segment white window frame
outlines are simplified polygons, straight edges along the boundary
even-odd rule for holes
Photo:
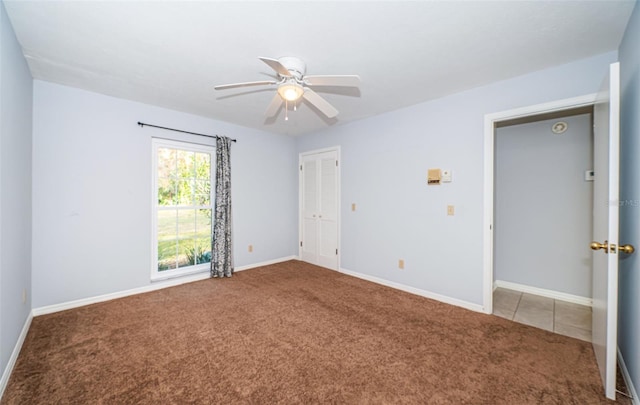
[[[156,281],[210,271],[210,263],[203,263],[174,269],[158,271],[158,247],[157,220],[159,208],[158,203],[158,149],[163,147],[193,152],[208,153],[210,156],[210,175],[211,181],[210,194],[210,202],[212,213],[212,222],[215,209],[215,202],[214,198],[215,190],[215,169],[216,151],[214,146],[193,143],[159,138],[152,138],[152,181],[151,204],[152,210],[151,227],[152,241],[151,280]]]

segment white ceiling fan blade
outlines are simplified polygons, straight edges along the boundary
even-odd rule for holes
[[[270,118],[276,115],[282,103],[282,99],[278,93],[277,92],[267,108],[265,112],[265,116]]]
[[[317,108],[325,115],[329,118],[333,118],[338,115],[338,110],[334,108],[331,104],[308,87],[305,87],[303,97],[309,102]]]
[[[269,85],[276,84],[279,82],[273,81],[256,81],[254,82],[248,82],[229,84],[223,85],[219,85],[214,87],[215,90],[223,90],[232,88],[243,87],[262,85]]]
[[[259,57],[259,59],[268,65],[275,71],[279,74],[284,77],[290,77],[292,76],[288,69],[280,63],[280,61],[276,59],[269,58],[263,57]]]
[[[310,75],[304,77],[306,84],[312,86],[337,86],[354,87],[358,87],[360,83],[360,79],[358,75]]]

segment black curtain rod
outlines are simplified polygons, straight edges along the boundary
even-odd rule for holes
[[[160,126],[138,122],[138,125],[142,127],[147,126],[157,128],[179,132],[194,135],[218,139],[221,136],[213,135],[209,135],[192,132],[176,129]],[[234,142],[237,142],[236,139],[230,139]]]

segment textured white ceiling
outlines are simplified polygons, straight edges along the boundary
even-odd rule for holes
[[[295,2],[143,1],[3,1],[34,78],[49,81],[273,132],[297,135],[382,113],[495,81],[617,49],[634,4],[634,0],[570,1],[414,1]],[[324,92],[320,93],[341,112],[335,120],[328,120],[304,104],[285,121],[283,111],[275,119],[265,120],[264,112],[275,91],[272,87],[213,91],[214,85],[246,81],[267,80],[272,72],[259,57],[297,56],[307,62],[307,74],[359,74],[362,81],[359,91]]]

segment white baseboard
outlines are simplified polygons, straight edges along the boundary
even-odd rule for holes
[[[3,372],[2,376],[0,380],[0,399],[1,399],[7,386],[10,377],[17,360],[19,354],[23,345],[25,339],[29,330],[31,322],[33,318],[32,312],[30,312],[24,324],[21,332],[15,345],[6,367]]]
[[[57,312],[84,306],[129,296],[153,291],[192,282],[203,280],[209,278],[209,271],[192,275],[155,282],[146,286],[136,288],[107,294],[80,299],[36,308],[33,309],[33,316],[38,316]]]
[[[420,289],[412,287],[373,276],[341,268],[340,268],[339,272],[352,276],[379,284],[413,294],[431,299],[477,312],[484,313],[482,305],[480,305],[457,299]]]
[[[552,290],[545,289],[499,280],[494,281],[494,290],[499,287],[517,291],[536,295],[563,301],[591,307],[593,303],[592,298],[584,297],[560,292]]]
[[[236,271],[242,271],[255,268],[279,263],[292,260],[297,260],[299,256],[293,255],[276,259],[248,265],[237,267],[233,270]]]
[[[617,351],[618,363],[622,372],[623,377],[628,390],[632,398],[631,399],[633,405],[640,405],[640,399],[634,385],[629,373],[625,361],[618,346]]]
[[[35,308],[32,311],[33,316],[38,316],[75,308],[138,294],[144,293],[192,282],[208,279],[210,276],[209,270],[202,273],[160,281],[141,287],[77,300]],[[285,257],[263,262],[237,267],[233,270],[236,272],[296,259],[297,255]]]

